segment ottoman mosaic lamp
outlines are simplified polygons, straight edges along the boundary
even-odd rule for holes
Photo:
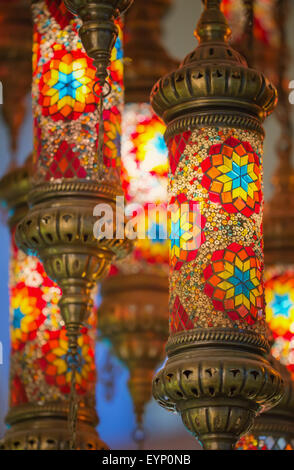
[[[153,381],[153,394],[159,404],[168,409],[179,412],[185,425],[200,441],[205,449],[233,449],[238,439],[251,428],[256,414],[278,403],[283,393],[283,379],[267,358],[269,347],[266,331],[263,284],[263,250],[262,217],[263,208],[262,167],[264,131],[261,123],[276,105],[277,95],[275,88],[261,73],[248,67],[245,60],[228,43],[230,30],[217,0],[205,0],[203,13],[196,29],[199,46],[187,57],[176,71],[163,77],[154,87],[151,96],[152,109],[167,123],[166,139],[170,161],[169,198],[171,206],[170,303],[170,334],[167,345],[168,361]]]
[[[121,36],[117,38],[119,30],[118,15],[130,2],[107,2],[108,20],[103,24],[105,2],[77,2],[78,11],[86,15],[85,23],[81,26],[80,20],[73,17],[60,0],[38,0],[32,6],[34,27],[33,50],[33,108],[35,143],[33,154],[33,174],[29,196],[30,211],[16,228],[16,242],[23,251],[37,256],[42,261],[46,274],[59,285],[62,294],[58,303],[68,339],[67,361],[71,372],[70,422],[72,430],[72,447],[75,448],[76,424],[78,414],[77,375],[81,360],[77,343],[82,328],[93,308],[92,291],[97,281],[106,274],[114,257],[122,257],[131,249],[129,240],[116,238],[116,226],[112,239],[95,238],[93,228],[96,221],[93,212],[96,204],[108,204],[115,215],[116,205],[116,196],[122,193],[120,182],[120,128],[123,94]],[[104,79],[110,73],[111,92],[102,101]],[[104,32],[103,38],[110,35],[112,40],[102,44],[100,40],[101,28]],[[83,48],[79,33],[85,43],[86,53]],[[100,101],[96,83],[100,86]]]

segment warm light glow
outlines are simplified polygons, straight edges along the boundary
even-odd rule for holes
[[[268,435],[268,436],[248,434],[240,439],[236,447],[236,450],[294,450],[294,440],[287,440],[283,437],[279,437]]]
[[[137,230],[140,234],[140,238],[136,240],[134,251],[128,259],[112,268],[112,274],[119,271],[127,274],[135,272],[155,272],[161,275],[168,275],[169,245],[166,231],[167,209],[168,151],[164,139],[165,126],[152,110],[149,104],[145,103],[138,104],[127,104],[124,111],[122,126],[123,131],[122,138],[122,173],[121,177],[127,203],[127,212],[132,204],[140,204],[143,208],[143,214],[138,215]]]
[[[294,379],[294,268],[290,266],[277,266],[266,270],[265,277],[265,286],[266,314],[266,319],[273,334],[274,342],[272,349],[272,355],[288,367]]]
[[[149,104],[127,104],[123,116],[122,155],[123,177],[123,183],[127,200],[142,204],[154,202],[154,203],[167,202],[168,153],[164,138],[165,127],[161,120],[154,114]]]

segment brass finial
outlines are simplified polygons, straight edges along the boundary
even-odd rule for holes
[[[96,75],[99,81],[101,87],[103,87],[108,74],[107,69],[110,63],[111,53],[118,34],[118,29],[113,21],[130,6],[133,0],[93,0],[89,1],[83,0],[65,0],[65,4],[69,11],[74,14],[79,16],[83,23],[79,31],[80,38],[88,56],[92,58],[95,66],[97,70]]]
[[[223,13],[221,12],[220,7],[221,0],[203,0],[204,6],[205,8],[199,21],[195,33],[195,35],[199,41],[201,43],[209,41],[219,41],[226,42],[229,38],[231,34],[231,30],[229,26]]]

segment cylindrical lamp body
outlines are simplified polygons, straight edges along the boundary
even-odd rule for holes
[[[265,320],[263,288],[262,211],[263,198],[262,193],[262,137],[255,132],[221,127],[207,127],[183,132],[170,138],[168,142],[171,173],[169,182],[170,204],[173,205],[171,227],[170,324],[171,334],[186,330],[216,327],[251,330],[261,334],[265,333]]]
[[[62,1],[41,0],[33,5],[34,34],[33,53],[33,107],[35,140],[34,157],[35,172],[34,177],[36,183],[71,179],[98,180],[97,148],[99,127],[97,106],[100,99],[95,94],[93,88],[97,81],[95,74],[96,70],[92,61],[85,52],[78,34],[81,22],[67,11]],[[105,124],[103,158],[105,179],[118,184],[120,175],[121,117],[123,97],[122,32],[119,21],[118,24],[120,33],[112,53],[112,59],[109,72],[112,89],[110,94],[104,101],[103,119]]]

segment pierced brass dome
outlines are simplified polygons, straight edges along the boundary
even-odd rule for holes
[[[162,117],[165,122],[169,123],[178,117],[182,120],[185,115],[197,112],[199,125],[223,123],[229,119],[230,124],[237,124],[238,115],[233,118],[232,114],[238,110],[239,117],[238,126],[260,130],[260,124],[269,113],[274,109],[277,99],[277,92],[273,84],[260,72],[248,67],[246,60],[227,43],[231,32],[224,16],[219,8],[219,0],[205,0],[205,9],[198,24],[195,34],[199,41],[199,46],[186,57],[178,69],[164,77],[155,84],[151,94],[151,104],[157,114]],[[216,114],[211,123],[211,117],[207,122],[207,115]],[[198,113],[203,113],[202,120]]]

